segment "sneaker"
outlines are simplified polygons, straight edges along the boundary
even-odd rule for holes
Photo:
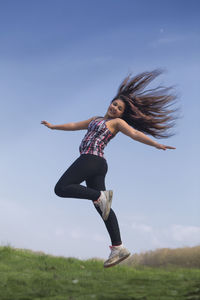
[[[109,191],[101,191],[101,194],[98,200],[94,201],[95,206],[97,206],[101,209],[102,213],[102,218],[106,221],[109,215],[112,202],[113,191],[111,190],[107,190]]]
[[[119,263],[124,260],[130,256],[130,252],[122,245],[118,246],[109,246],[111,250],[111,252],[108,259],[104,263],[104,267],[106,268],[111,267]]]

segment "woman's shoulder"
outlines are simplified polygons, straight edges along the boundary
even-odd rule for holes
[[[126,124],[126,121],[122,120],[124,119],[118,118],[113,118],[115,119],[111,119],[110,122],[112,125],[117,126],[120,124]]]
[[[116,134],[120,131],[122,130],[120,129],[128,126],[128,123],[124,120],[120,118],[115,118],[108,121],[110,122],[108,124],[112,131],[114,131],[115,135]]]

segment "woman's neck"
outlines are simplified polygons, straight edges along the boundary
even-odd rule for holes
[[[107,119],[105,120],[110,119],[111,119],[108,114],[105,114],[103,118],[103,119]]]

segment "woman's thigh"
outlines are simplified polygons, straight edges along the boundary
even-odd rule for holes
[[[97,177],[98,178],[94,180],[95,184],[99,184],[97,183],[102,181],[101,176],[105,177],[105,175],[107,171],[107,165],[106,160],[102,158],[94,155],[90,155],[89,154],[85,155],[82,155],[77,159],[74,162],[65,172],[61,177],[57,183],[57,185],[62,185],[62,184],[66,185],[71,184],[79,184],[84,181]]]
[[[105,176],[101,175],[96,175],[98,176],[91,177],[86,180],[86,184],[88,188],[89,187],[97,190],[102,191],[106,190],[105,183]]]

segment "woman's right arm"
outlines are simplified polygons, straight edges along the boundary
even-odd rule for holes
[[[89,119],[84,121],[68,123],[60,125],[54,125],[46,121],[41,121],[41,124],[43,124],[49,128],[51,129],[62,130],[70,131],[79,130],[87,129],[89,124],[95,117],[93,117]]]

